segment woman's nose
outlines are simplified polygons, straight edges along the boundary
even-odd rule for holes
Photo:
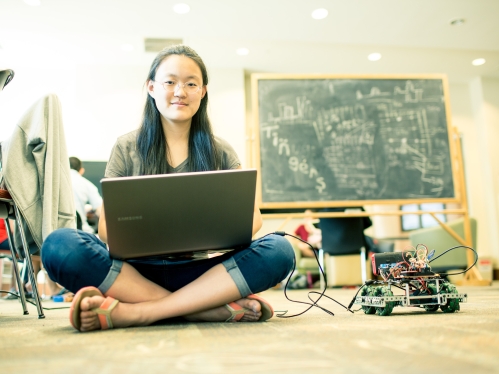
[[[175,87],[174,94],[174,96],[183,97],[187,96],[186,95],[185,86],[186,85],[178,83]]]

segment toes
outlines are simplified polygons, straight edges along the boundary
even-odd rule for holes
[[[86,297],[82,299],[80,303],[80,309],[82,312],[83,313],[90,310],[91,309],[90,304],[90,297]]]
[[[94,296],[90,297],[87,297],[82,300],[80,304],[80,310],[81,308],[80,317],[81,324],[80,331],[89,331],[93,330],[100,329],[100,323],[97,315],[98,314],[90,310],[100,306],[104,300],[104,298],[100,296]]]
[[[240,300],[235,302],[238,304],[242,307],[247,309],[247,310],[244,314],[244,316],[239,320],[242,322],[253,322],[258,321],[261,317],[262,315],[261,310],[261,306],[259,302],[255,300],[251,299],[242,299]]]
[[[96,313],[92,312],[83,312],[81,315],[81,324],[80,331],[88,331],[100,329],[100,323]]]
[[[252,312],[246,312],[240,321],[249,322],[254,322],[259,320],[261,316],[261,312],[256,313]]]
[[[82,311],[89,311],[92,309],[97,308],[102,304],[105,299],[101,296],[93,296],[89,297],[84,297],[80,304],[80,307]]]
[[[261,306],[259,302],[255,300],[251,299],[241,299],[239,303],[238,301],[237,303],[244,308],[245,308],[252,312],[250,314],[256,315],[259,314],[261,315]],[[248,314],[249,312],[245,313]]]
[[[93,319],[95,320],[90,320],[83,322],[83,320],[80,328],[80,331],[91,331],[100,329],[100,324],[99,324],[97,319]]]
[[[258,301],[250,299],[246,299],[249,300],[248,306],[249,304],[249,310],[250,308],[253,312],[258,313],[261,315],[261,305]]]
[[[95,312],[89,311],[83,311],[80,313],[80,317],[82,321],[86,320],[90,320],[94,319],[97,316]]]

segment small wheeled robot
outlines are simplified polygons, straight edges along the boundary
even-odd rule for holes
[[[445,313],[453,313],[460,310],[460,303],[467,301],[467,294],[459,294],[456,287],[431,270],[429,262],[435,252],[428,253],[427,247],[420,244],[414,250],[403,252],[380,253],[372,255],[373,274],[382,279],[368,281],[361,289],[360,295],[356,296],[353,303],[360,305],[365,314],[377,314],[381,316],[387,316],[391,314],[395,306],[410,307],[420,307],[429,312],[436,312],[439,308]]]

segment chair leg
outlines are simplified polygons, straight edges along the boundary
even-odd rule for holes
[[[18,290],[23,310],[23,314],[25,315],[29,314],[27,307],[26,299],[23,284],[20,275],[18,266],[18,262],[16,258],[16,254],[14,248],[14,244],[13,237],[12,233],[10,229],[9,221],[6,217],[4,220],[8,237],[9,245],[10,250],[12,258],[12,264],[17,285],[18,285]]]
[[[361,265],[361,270],[362,284],[366,284],[365,283],[367,279],[366,272],[366,251],[365,247],[361,247],[360,255]]]
[[[33,266],[31,256],[22,225],[20,221],[21,217],[20,213],[16,205],[14,205],[14,208],[16,216],[16,223],[21,235],[22,244],[24,252],[25,262],[30,279],[33,291],[33,295],[38,312],[38,316],[41,320],[41,318],[45,318],[42,307],[41,300],[39,294],[35,275],[34,274]]]

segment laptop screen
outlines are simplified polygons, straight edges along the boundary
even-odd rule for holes
[[[230,249],[251,243],[256,184],[256,170],[230,170],[102,179],[102,183],[109,249],[112,256],[123,259],[207,250]]]

